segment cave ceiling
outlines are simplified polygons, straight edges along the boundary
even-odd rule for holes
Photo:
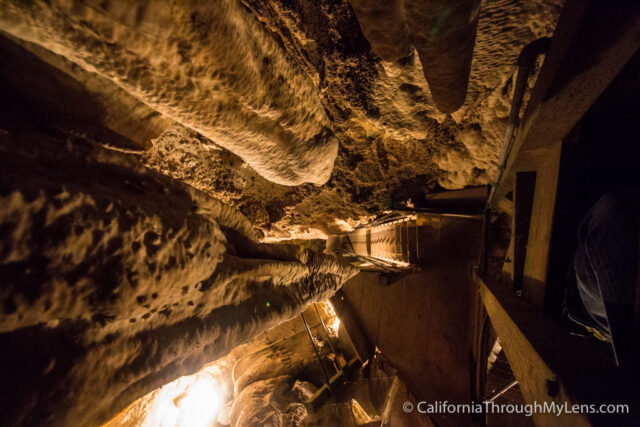
[[[0,2],[0,248],[0,346],[13,350],[0,352],[10,393],[0,410],[6,419],[39,420],[44,425],[102,424],[140,396],[224,356],[240,344],[334,294],[357,270],[308,248],[322,248],[323,242],[306,242],[355,227],[388,209],[420,205],[428,192],[490,184],[495,177],[512,93],[516,58],[525,44],[552,33],[563,2],[555,0],[495,0],[458,2],[467,6],[461,36],[473,46],[473,60],[468,64],[469,44],[452,56],[465,69],[451,77],[464,85],[437,94],[438,67],[431,59],[444,49],[420,38],[430,30],[421,26],[428,15],[411,17],[398,52],[384,53],[362,14],[363,2],[340,0],[236,0],[168,2],[109,0],[55,1],[8,0]],[[388,1],[414,12],[419,1]],[[383,15],[376,23],[386,28]]]
[[[16,2],[0,12],[0,28],[8,41],[67,77],[101,107],[96,114],[122,139],[100,134],[94,138],[105,145],[123,148],[145,165],[187,183],[241,210],[267,239],[319,238],[351,227],[386,209],[419,203],[426,192],[488,184],[494,178],[511,95],[517,55],[529,41],[552,34],[562,1],[482,1],[479,13],[476,38],[465,103],[452,114],[442,114],[435,105],[416,51],[396,62],[384,61],[374,53],[349,2],[336,0],[224,1],[213,6],[200,2],[154,5],[142,1],[135,9],[116,1],[62,3]]]

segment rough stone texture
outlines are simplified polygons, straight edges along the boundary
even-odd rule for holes
[[[81,135],[104,144],[126,150],[142,150],[151,147],[151,140],[157,137],[173,124],[171,120],[147,106],[110,81],[83,69],[62,57],[36,45],[12,38],[0,32],[0,55],[2,62],[0,69],[0,91],[4,94],[0,99],[0,107],[5,113],[2,118],[2,127],[14,129],[36,127],[41,130]]]
[[[298,78],[289,81],[289,90],[297,92],[293,82],[307,81],[302,85],[313,93],[314,108],[324,109],[340,146],[330,180],[322,188],[307,184],[294,187],[281,186],[265,179],[259,167],[221,148],[225,142],[180,126],[166,130],[141,157],[149,167],[184,180],[213,196],[229,202],[242,211],[269,239],[322,237],[352,227],[385,209],[401,206],[409,201],[418,207],[426,192],[442,189],[489,184],[495,177],[513,85],[516,58],[522,47],[536,38],[552,34],[562,0],[486,0],[482,2],[467,97],[464,106],[450,117],[439,113],[433,102],[419,61],[415,58],[396,63],[382,61],[372,52],[349,3],[341,0],[242,0],[253,14],[240,15],[247,24],[279,52],[276,56],[297,71]],[[152,66],[171,70],[176,73],[157,83],[161,89],[186,81],[181,68],[169,68],[181,58],[177,51],[180,39],[176,38],[169,49],[159,49],[157,55],[131,50],[127,59],[152,55]],[[213,15],[207,15],[208,6],[202,5],[197,14],[212,17],[197,29],[206,40],[189,50],[186,59],[199,65],[212,44],[219,45]],[[210,103],[189,103],[191,109],[184,112],[182,123],[211,117]],[[29,14],[14,16],[17,23],[8,29],[6,18],[0,25],[6,31],[28,33],[31,24],[46,32],[41,25],[28,21]],[[129,73],[127,82],[115,81],[134,95],[145,80],[145,74]],[[133,17],[109,11],[105,18],[116,17],[99,28],[120,34],[126,30],[113,23],[122,17],[125,22]],[[168,19],[163,7],[147,9],[142,6],[140,29],[148,29],[154,18],[144,14],[158,11],[158,18]],[[238,73],[245,86],[257,91],[255,75],[239,65]],[[322,170],[325,156],[313,154],[308,168]],[[77,56],[86,40],[77,39],[77,50],[60,52],[69,58]],[[278,80],[276,67],[269,67],[260,74]],[[245,125],[241,119],[227,117],[227,122],[241,127]],[[110,44],[96,43],[95,49],[113,49]],[[82,31],[84,23],[61,31]],[[172,108],[179,100],[161,98]],[[258,145],[259,140],[248,138],[248,145]],[[187,33],[185,46],[193,41]],[[119,2],[106,2],[112,9]],[[169,52],[169,60],[159,53]]]
[[[425,193],[440,189],[489,184],[494,179],[510,103],[516,60],[521,48],[538,37],[551,34],[560,10],[561,1],[542,1],[487,0],[482,3],[467,98],[464,106],[452,116],[446,116],[436,111],[419,62],[399,64],[381,61],[372,53],[349,3],[330,0],[261,1],[245,0],[255,14],[320,90],[322,101],[331,118],[340,147],[331,179],[322,187],[306,185],[290,188],[269,182],[244,165],[241,160],[193,133],[172,129],[154,141],[154,147],[143,155],[146,165],[177,177],[236,206],[270,238],[317,237],[346,230],[387,208],[401,206],[410,200],[418,207]]]
[[[159,112],[208,137],[241,157],[263,176],[272,181],[291,186],[307,182],[322,184],[329,179],[338,146],[315,87],[296,65],[291,63],[277,43],[236,0],[175,2],[140,2],[134,7],[125,0],[84,2],[6,2],[0,10],[0,29],[18,38],[36,43],[112,81]]]
[[[349,202],[348,193],[344,193],[344,198],[335,196],[335,191],[328,197],[323,197],[325,202],[320,202],[315,198],[325,192],[324,188],[311,185],[294,187],[279,185],[269,181],[259,175],[238,157],[185,128],[178,125],[170,129],[154,141],[151,149],[138,156],[145,165],[187,183],[240,210],[256,226],[267,241],[295,238],[304,239],[324,239],[328,230],[339,230],[333,219],[344,216],[357,218],[367,212],[357,205]]]
[[[376,54],[386,61],[396,61],[408,57],[413,51],[412,43],[415,46],[427,80],[432,98],[440,111],[449,114],[459,109],[464,103],[466,95],[478,21],[480,0],[373,0],[351,0],[361,27]]]
[[[264,425],[268,419],[281,420],[298,415],[305,417],[308,413],[300,411],[301,402],[310,399],[295,393],[296,378],[305,377],[307,386],[315,391],[324,380],[301,318],[297,316],[255,336],[247,343],[235,348],[226,356],[206,366],[192,376],[183,377],[140,398],[110,421],[105,427],[155,427],[161,425],[172,425],[172,406],[191,391],[200,379],[207,376],[214,380],[224,406],[217,414],[217,421],[223,425]],[[323,346],[326,355],[329,346],[323,341],[324,331],[317,320],[315,309],[309,306],[305,313],[319,345]],[[335,319],[335,313],[329,312],[326,304],[319,303],[319,309],[328,324],[336,347],[342,341],[336,340],[337,330],[331,329],[331,324]],[[201,425],[210,425],[201,419]],[[313,381],[317,386],[308,382]]]
[[[373,54],[359,27],[349,3],[329,0],[319,1],[302,0],[265,2],[245,0],[260,20],[279,38],[290,56],[300,62],[303,69],[318,85],[340,142],[340,152],[331,182],[362,191],[364,186],[371,189],[364,202],[374,201],[380,204],[385,196],[395,198],[409,189],[417,193],[429,189],[427,182],[449,188],[486,184],[494,177],[508,113],[516,59],[522,47],[536,38],[551,34],[560,11],[561,1],[486,0],[481,4],[476,43],[467,98],[463,107],[451,117],[438,113],[434,105],[418,61],[398,64],[381,61]],[[405,182],[407,176],[421,184],[412,185]]]
[[[122,154],[105,150],[88,141],[68,139],[61,141],[38,134],[18,135],[0,132],[0,343],[0,395],[0,420],[4,423],[50,425],[91,425],[106,421],[138,397],[182,375],[191,373],[267,328],[300,312],[309,302],[325,300],[356,270],[297,246],[254,243],[252,225],[236,211],[187,186],[136,164]]]
[[[465,101],[475,42],[479,14],[480,0],[404,0],[407,19],[432,97],[439,110],[444,113],[453,113],[461,107]]]
[[[230,413],[230,424],[234,426],[257,425],[291,425],[283,422],[287,415],[289,405],[296,403],[303,403],[294,392],[293,385],[296,379],[304,378],[314,384],[314,388],[319,388],[325,381],[306,330],[302,329],[271,346],[256,350],[240,358],[234,366],[234,397]],[[323,331],[318,325],[314,328],[312,323],[311,328],[324,360],[325,366],[332,375],[334,373],[331,362],[326,358],[329,352]],[[316,317],[307,310],[306,315],[307,321],[315,321]],[[301,327],[302,323],[299,317],[295,321]],[[306,410],[303,417],[307,415]]]
[[[315,238],[350,228],[385,209],[411,201],[418,206],[426,191],[490,183],[494,176],[509,105],[515,61],[521,47],[537,37],[550,35],[560,8],[556,0],[485,0],[481,6],[474,59],[465,106],[450,117],[437,112],[415,54],[400,63],[384,62],[373,53],[347,0],[233,0],[180,2],[68,1],[9,1],[0,6],[0,30],[21,40],[1,52],[3,61],[26,61],[2,66],[3,86],[21,97],[17,124],[9,97],[0,102],[0,317],[0,413],[3,422],[51,425],[85,425],[103,422],[136,398],[221,356],[256,333],[298,313],[307,303],[328,297],[352,271],[300,247],[254,243],[252,223],[266,242],[288,237]],[[131,138],[138,152],[125,155],[82,140],[68,140],[69,135],[102,129],[114,131],[86,135],[105,146],[124,147],[113,132]],[[23,69],[55,77],[51,82],[38,81],[37,74],[19,75]],[[71,132],[83,119],[96,127]],[[138,130],[134,118],[150,119]],[[324,183],[322,187],[306,184],[295,187],[282,184]],[[258,385],[246,395],[261,395]],[[142,163],[165,175],[145,169]],[[73,115],[78,121],[62,122]]]
[[[182,406],[182,399],[188,400],[202,381],[214,382],[217,393],[210,396],[214,408],[222,406],[220,410],[207,412],[208,407],[199,413],[198,425],[264,426],[341,425],[352,425],[354,414],[346,403],[355,398],[357,409],[367,408],[374,417],[379,417],[379,411],[385,409],[388,399],[393,399],[389,414],[392,425],[415,426],[433,426],[426,414],[406,414],[401,408],[404,401],[416,402],[402,382],[396,378],[397,372],[383,355],[377,352],[363,368],[354,373],[347,385],[338,389],[334,397],[340,408],[325,405],[320,411],[307,411],[303,402],[308,402],[325,381],[305,328],[299,315],[257,335],[246,344],[237,347],[225,357],[209,364],[192,376],[183,377],[140,398],[108,423],[105,427],[148,427],[180,425],[189,425],[186,405]],[[348,360],[355,355],[349,339],[335,317],[335,313],[329,304],[316,304],[329,330],[334,349]],[[331,349],[314,308],[310,307],[304,313],[330,376],[334,373]],[[394,395],[389,394],[394,381],[397,387]]]
[[[407,57],[412,54],[412,38],[407,23],[403,0],[350,0],[363,32],[369,42],[374,53],[384,60],[389,61],[397,61]]]

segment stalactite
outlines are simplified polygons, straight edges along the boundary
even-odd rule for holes
[[[335,259],[291,245],[270,245],[255,242],[251,225],[240,213],[185,185],[143,167],[121,154],[80,139],[62,141],[38,134],[18,135],[0,133],[0,308],[0,387],[3,398],[0,404],[0,422],[47,425],[90,425],[106,421],[135,399],[177,377],[197,371],[201,366],[222,356],[257,333],[299,313],[307,304],[329,297],[354,273],[354,268],[339,264]]]
[[[202,134],[239,156],[261,175],[278,184],[296,185],[307,182],[323,185],[330,177],[338,147],[328,118],[319,97],[319,91],[297,65],[291,62],[273,38],[236,0],[175,2],[139,3],[134,7],[126,0],[77,2],[7,1],[0,9],[0,29],[18,38],[38,44],[116,83],[132,95],[164,115]]]

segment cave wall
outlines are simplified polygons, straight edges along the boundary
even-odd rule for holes
[[[358,225],[384,209],[419,203],[426,193],[441,189],[488,184],[494,179],[512,91],[515,60],[521,48],[534,39],[552,34],[563,0],[482,0],[465,104],[452,115],[440,114],[433,101],[421,63],[414,50],[401,62],[384,61],[374,53],[349,2],[334,0],[226,1],[215,6],[194,1],[172,6],[150,8],[144,0],[131,7],[121,1],[75,2],[73,7],[56,2],[7,2],[0,19],[0,30],[55,51],[61,59],[103,82],[108,81],[175,124],[148,144],[140,159],[151,168],[170,175],[238,208],[268,239],[297,238],[320,238]],[[289,161],[298,162],[299,182],[315,182],[307,173],[330,179],[322,186],[304,184],[292,187],[263,169],[273,163],[277,173],[289,174]],[[307,127],[295,128],[284,146],[271,130],[288,126],[300,119]],[[227,141],[232,136],[248,147],[273,147],[250,158]],[[336,138],[322,137],[307,145],[306,141],[326,126]],[[226,34],[227,27],[215,24],[230,21],[238,31]],[[324,149],[335,147],[329,139],[339,141],[336,157]],[[273,51],[268,64],[262,65],[260,55]],[[236,134],[213,134],[234,126]],[[265,107],[259,100],[278,99]],[[88,60],[97,60],[99,66],[86,66]],[[203,129],[201,120],[216,128]],[[247,124],[245,107],[251,110]],[[311,108],[309,117],[301,113]]]
[[[168,3],[140,2],[133,8],[128,1],[8,2],[0,10],[0,29],[17,38],[32,42],[114,82],[135,97],[164,115],[202,134],[238,155],[263,176],[274,182],[291,185],[307,182],[322,184],[329,179],[337,151],[337,144],[316,89],[296,65],[291,63],[278,45],[236,0],[224,0],[212,5],[208,2],[198,1]]]
[[[0,117],[2,128],[16,131],[27,129],[78,135],[112,147],[132,152],[140,152],[151,147],[151,141],[158,137],[175,123],[152,109],[129,94],[111,81],[83,69],[62,57],[34,44],[22,41],[0,32],[0,56],[3,64],[0,68],[0,90],[4,94],[0,99],[0,108],[4,112]]]
[[[482,2],[466,103],[450,116],[437,111],[415,51],[400,62],[384,61],[373,52],[348,1],[333,0],[184,2],[164,3],[111,1],[51,2],[4,1],[0,16],[3,88],[13,96],[2,98],[0,120],[0,346],[1,350],[0,419],[36,424],[81,425],[104,422],[134,399],[178,376],[192,373],[264,329],[298,313],[307,303],[329,297],[354,271],[298,246],[257,244],[254,238],[320,237],[352,227],[381,211],[414,200],[435,189],[485,184],[493,179],[510,98],[515,59],[524,44],[551,33],[561,1],[486,0]]]
[[[227,355],[206,366],[193,375],[181,378],[141,397],[108,422],[104,427],[153,427],[173,424],[175,420],[184,424],[188,408],[181,406],[181,399],[190,397],[198,388],[197,382],[204,378],[213,380],[222,406],[213,405],[216,411],[208,412],[210,419],[200,412],[202,424],[216,421],[220,424],[237,426],[254,425],[291,425],[294,418],[300,420],[308,415],[303,402],[309,399],[308,394],[297,393],[296,381],[305,382],[305,391],[318,389],[323,383],[324,378],[305,328],[300,316],[296,316],[256,335],[247,343],[236,347]],[[335,349],[350,359],[353,354],[343,330],[337,338],[338,330],[331,328],[336,319],[335,313],[325,302],[316,305],[329,329]],[[324,328],[320,323],[315,308],[310,306],[303,312],[323,356],[329,356],[330,352]],[[326,366],[331,366],[331,360],[325,360]]]
[[[427,81],[432,98],[439,111],[449,114],[459,109],[465,102],[476,36],[480,5],[480,0],[406,0],[402,1],[366,0],[351,0],[361,27],[376,54],[386,61],[399,61],[409,57],[415,47]]]
[[[252,225],[236,211],[187,186],[145,168],[123,155],[74,136],[61,140],[40,133],[16,134],[4,131],[0,133],[0,333],[0,395],[0,419],[20,424],[87,425],[103,423],[138,397],[182,375],[192,373],[263,330],[299,313],[310,302],[324,300],[339,288],[355,269],[294,245],[272,245],[255,243]]]
[[[475,46],[466,100],[461,109],[450,115],[440,113],[433,102],[420,61],[413,52],[407,61],[395,62],[384,61],[374,53],[349,2],[334,0],[243,1],[256,18],[319,90],[321,101],[331,121],[339,146],[331,179],[324,186],[303,185],[295,187],[284,187],[267,181],[239,162],[230,161],[221,166],[221,160],[230,158],[226,152],[208,149],[199,137],[171,131],[156,140],[158,145],[145,154],[152,167],[177,176],[186,174],[205,191],[225,197],[256,223],[269,238],[291,238],[305,233],[309,237],[318,231],[326,235],[343,231],[366,221],[382,210],[405,205],[410,201],[417,206],[424,194],[444,188],[450,189],[491,183],[495,177],[513,86],[516,59],[522,47],[539,37],[551,35],[563,2],[559,0],[486,0],[481,2]],[[214,164],[216,173],[202,181],[210,164]]]

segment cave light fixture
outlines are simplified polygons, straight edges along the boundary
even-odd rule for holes
[[[207,373],[200,373],[195,375],[181,378],[164,386],[155,400],[152,408],[145,421],[144,426],[175,427],[207,427],[216,421],[218,414],[223,407],[226,399],[215,378]]]

